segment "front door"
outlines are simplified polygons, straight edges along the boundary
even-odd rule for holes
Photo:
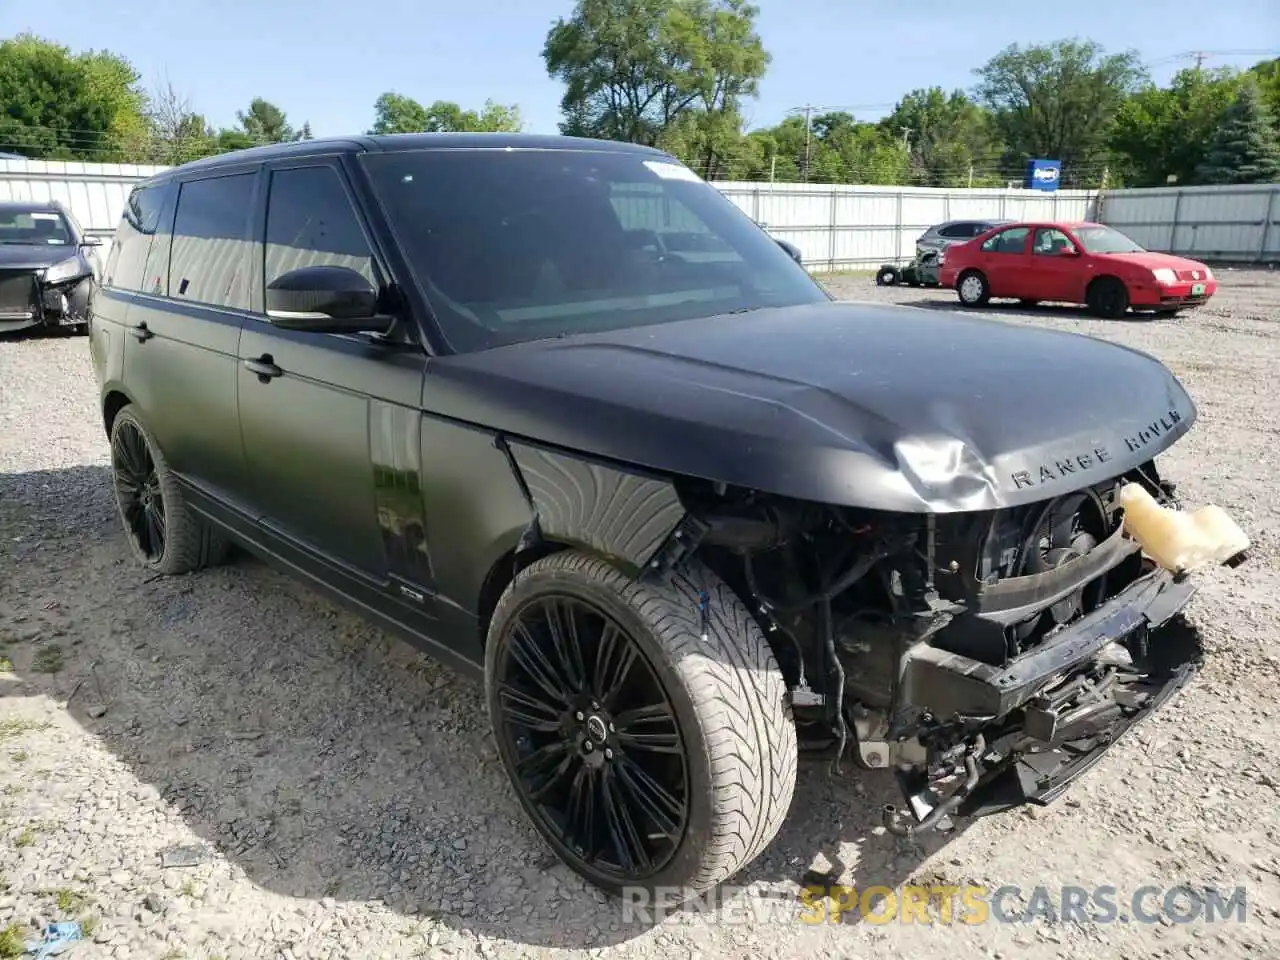
[[[1073,242],[1062,230],[1052,227],[1039,227],[1035,231],[1031,247],[1031,261],[1030,278],[1034,287],[1031,297],[1039,300],[1077,302],[1079,297],[1081,258]]]
[[[1030,229],[1024,226],[1007,228],[994,234],[981,244],[981,267],[988,280],[990,295],[998,297],[1026,297],[1032,295],[1025,292],[1027,277],[1027,248]]]
[[[405,597],[424,598],[431,581],[421,520],[419,407],[426,356],[419,347],[354,335],[281,330],[261,314],[245,324],[239,346],[238,392],[244,449],[260,523],[309,556],[367,582],[389,586],[397,579]],[[352,267],[379,288],[387,272],[379,267],[339,163],[321,158],[268,166],[262,272],[255,280],[256,306],[261,308],[264,286],[288,270],[332,263]]]

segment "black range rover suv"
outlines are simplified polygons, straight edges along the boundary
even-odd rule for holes
[[[951,314],[834,302],[789,253],[718,192],[664,153],[638,146],[567,138],[493,135],[410,135],[315,141],[242,151],[171,169],[134,189],[109,258],[90,336],[121,519],[134,554],[152,571],[174,574],[219,562],[232,541],[291,571],[484,683],[498,751],[521,803],[557,855],[598,886],[702,890],[732,875],[766,848],[789,810],[801,748],[898,774],[908,809],[884,812],[889,829],[903,834],[1027,801],[1045,803],[1190,677],[1199,661],[1161,630],[1191,596],[1191,580],[1154,563],[1125,528],[1121,491],[1177,506],[1153,459],[1193,425],[1196,407],[1171,373],[1152,357],[1090,338]]]

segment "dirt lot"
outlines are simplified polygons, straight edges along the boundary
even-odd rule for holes
[[[1153,351],[1184,380],[1199,405],[1202,421],[1166,460],[1189,502],[1215,500],[1232,512],[1256,539],[1252,561],[1241,570],[1210,572],[1189,613],[1208,655],[1201,677],[1050,809],[986,819],[920,845],[884,835],[877,811],[895,792],[886,774],[831,778],[824,766],[805,767],[788,824],[767,855],[738,880],[782,899],[740,896],[717,915],[693,911],[652,926],[633,923],[557,865],[522,818],[494,755],[479,690],[250,559],[190,578],[150,580],[127,558],[108,493],[107,453],[84,339],[40,338],[0,341],[0,820],[0,929],[21,940],[50,919],[84,918],[92,932],[74,957],[269,957],[554,956],[586,950],[606,957],[906,957],[1280,957],[1280,777],[1274,748],[1280,729],[1280,535],[1274,478],[1280,466],[1280,274],[1232,270],[1212,307],[1172,321],[1098,322],[1071,310],[990,310],[1006,320],[1075,330]],[[1023,896],[1002,901],[1009,917],[1041,887],[1058,903],[1063,885],[1111,886],[1122,916],[1143,884],[1159,888],[1144,903],[1150,912],[1175,885],[1247,890],[1247,921],[1091,923],[1039,914],[1030,922],[945,922],[874,922],[846,912],[842,922],[815,923],[795,895],[815,860],[855,887],[907,884],[1017,886]],[[950,292],[876,288],[868,278],[835,278],[829,284],[839,295],[937,309],[955,306]]]

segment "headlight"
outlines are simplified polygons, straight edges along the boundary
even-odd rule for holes
[[[64,282],[85,274],[84,264],[78,256],[73,256],[47,268],[44,272],[43,279],[46,284],[54,284]]]
[[[1175,272],[1169,268],[1159,268],[1152,271],[1153,276],[1158,283],[1169,285],[1177,282],[1177,277]]]

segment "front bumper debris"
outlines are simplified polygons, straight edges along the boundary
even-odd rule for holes
[[[935,827],[951,815],[976,818],[1026,803],[1047,804],[1065,792],[1071,783],[1098,762],[1123,735],[1173,697],[1197,672],[1203,659],[1194,633],[1182,623],[1170,623],[1196,592],[1191,582],[1157,567],[1084,618],[1004,666],[994,666],[923,644],[909,655],[902,681],[906,701],[941,717],[957,716],[975,732],[961,766],[941,778],[918,768],[901,768],[895,772],[909,810],[905,823],[894,806],[884,809],[885,826],[893,833],[908,835]],[[939,788],[962,776],[963,780],[946,798]]]

